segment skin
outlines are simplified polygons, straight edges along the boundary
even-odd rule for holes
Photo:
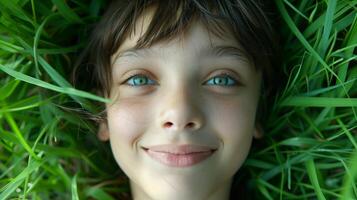
[[[113,68],[113,83],[110,97],[114,102],[107,105],[107,122],[101,124],[99,134],[102,140],[109,139],[114,156],[121,169],[126,173],[130,180],[132,195],[135,200],[180,200],[184,199],[193,200],[221,200],[228,199],[233,176],[241,166],[248,154],[254,136],[259,134],[255,121],[256,112],[260,93],[260,86],[262,77],[261,72],[256,70],[243,51],[234,54],[226,53],[218,55],[211,50],[216,46],[228,46],[242,49],[238,42],[228,33],[220,38],[209,32],[199,21],[193,22],[188,30],[183,36],[170,41],[166,41],[155,44],[148,48],[127,52],[133,47],[148,25],[152,12],[147,12],[137,23],[138,31],[127,38],[112,58]],[[194,144],[219,148],[211,157],[193,166],[180,168],[166,166],[150,158],[141,147],[162,144]],[[217,84],[213,80],[236,82],[232,85],[222,84]],[[129,85],[136,81],[143,81],[140,86]],[[145,78],[138,76],[130,77],[136,74],[141,74]],[[221,73],[229,74],[222,77]]]

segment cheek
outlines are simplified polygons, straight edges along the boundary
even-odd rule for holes
[[[137,138],[141,136],[149,124],[150,118],[150,109],[149,111],[150,106],[140,103],[134,101],[126,100],[118,102],[111,106],[107,106],[108,121],[109,131],[112,142],[126,143],[122,145],[133,145]]]
[[[255,100],[249,99],[251,100],[245,99],[240,99],[238,100],[232,100],[224,102],[218,103],[220,104],[215,103],[215,106],[210,106],[215,109],[213,109],[210,115],[213,118],[212,121],[214,123],[218,133],[220,133],[222,138],[227,141],[230,138],[240,138],[244,136],[251,135],[253,134],[254,127],[255,123],[256,107],[257,106]]]
[[[225,147],[231,149],[237,149],[241,151],[245,150],[246,144],[251,142],[254,131],[254,117],[249,113],[243,112],[244,109],[239,108],[233,109],[221,109],[219,112],[220,114],[216,116],[216,119],[214,119],[215,127],[215,132],[218,133]]]
[[[215,109],[212,110],[212,116],[211,114],[212,122],[212,126],[223,144],[223,149],[221,153],[221,162],[217,162],[221,164],[220,168],[226,169],[227,177],[231,177],[240,167],[248,155],[253,137],[254,130],[255,124],[255,118],[256,106],[254,103],[245,101],[241,99],[240,101],[230,101],[223,104],[216,104]]]
[[[128,174],[136,174],[133,172],[131,172],[132,166],[135,166],[138,149],[137,144],[138,139],[144,134],[150,121],[150,106],[138,102],[127,100],[122,100],[112,105],[107,107],[107,118],[109,131],[110,141],[112,152],[117,162],[121,168],[123,170]]]

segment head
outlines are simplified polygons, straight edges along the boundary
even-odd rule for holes
[[[260,4],[255,1],[236,1],[232,0],[212,1],[185,0],[181,1],[117,1],[111,5],[94,31],[87,52],[94,81],[93,87],[102,95],[111,99],[111,103],[107,104],[104,119],[100,123],[99,135],[102,140],[109,140],[116,161],[129,178],[134,199],[228,199],[230,189],[233,177],[243,163],[248,154],[253,138],[261,135],[258,111],[263,87],[269,80],[274,43],[271,28]],[[183,148],[161,149],[156,145],[192,145],[198,148]],[[183,151],[192,151],[200,149],[201,153],[191,153],[184,155]],[[169,153],[161,153],[164,151],[178,151]]]

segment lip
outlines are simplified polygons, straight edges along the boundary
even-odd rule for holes
[[[184,145],[158,145],[154,146],[144,147],[143,148],[148,155],[153,159],[165,165],[172,167],[188,167],[199,163],[205,160],[213,154],[218,148],[207,147],[209,146],[194,145],[186,144]]]

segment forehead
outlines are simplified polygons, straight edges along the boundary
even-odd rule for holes
[[[151,29],[153,17],[155,13],[155,7],[149,7],[137,19],[130,33],[112,56],[111,59],[112,62],[124,54],[132,53],[149,52],[147,49],[162,49],[175,44],[183,48],[200,51],[202,48],[209,49],[207,52],[218,51],[228,51],[234,54],[238,53],[247,58],[249,57],[246,52],[236,39],[228,27],[223,24],[205,24],[202,20],[197,17],[191,18],[191,22],[187,26],[177,30],[170,35],[164,38],[160,38],[144,46],[138,47],[138,44],[144,40],[149,31],[155,31]],[[160,30],[156,31],[160,32]]]

